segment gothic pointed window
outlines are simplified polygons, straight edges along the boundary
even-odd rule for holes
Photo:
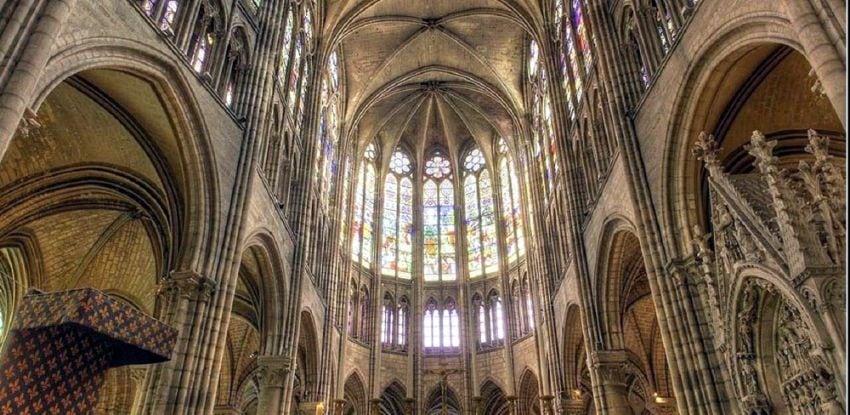
[[[578,46],[584,59],[585,71],[589,71],[593,60],[591,47],[591,43],[585,23],[582,0],[571,0],[571,21],[575,30]]]
[[[424,237],[423,254],[423,277],[425,281],[452,281],[456,279],[457,268],[456,259],[456,240],[454,194],[451,166],[449,159],[437,151],[425,164],[425,173],[423,189],[423,233]]]
[[[285,85],[285,79],[292,50],[292,44],[294,25],[294,15],[292,7],[290,6],[286,13],[287,15],[283,33],[282,32],[283,37],[280,60],[278,71],[278,75],[281,85]]]
[[[521,206],[522,204],[518,178],[512,157],[509,153],[507,144],[503,138],[498,142],[499,164],[499,173],[501,192],[502,221],[504,228],[504,234],[508,263],[512,264],[525,254],[525,241],[523,221]]]
[[[495,217],[493,203],[492,181],[483,156],[480,149],[476,148],[469,152],[464,160],[464,197],[468,269],[471,279],[499,271],[499,265],[496,241],[496,234]]]
[[[478,339],[479,345],[485,345],[489,340],[489,332],[487,320],[487,315],[485,303],[480,294],[476,293],[473,297],[473,306],[475,310],[476,316],[475,316],[478,323]]]
[[[432,297],[426,304],[423,319],[423,344],[426,349],[430,348],[439,347],[440,343],[440,311],[436,302]]]
[[[374,163],[377,156],[375,145],[371,143],[364,152],[356,182],[352,215],[351,246],[351,252],[352,260],[359,263],[364,267],[371,268],[374,231],[374,218],[376,182],[376,172]]]
[[[383,300],[382,308],[381,331],[381,342],[384,346],[393,345],[393,335],[395,307],[392,297],[389,293],[386,293]]]
[[[490,338],[493,343],[499,343],[505,339],[505,329],[504,312],[501,298],[496,291],[492,291],[488,297],[489,318],[490,324],[489,330]]]
[[[448,299],[446,302],[442,311],[443,316],[442,321],[442,347],[447,348],[458,348],[460,345],[460,322],[457,308],[453,299]]]
[[[162,17],[160,21],[160,26],[161,30],[166,31],[173,31],[173,27],[176,15],[178,10],[179,4],[179,0],[167,0],[164,8]]]
[[[306,8],[303,18],[302,27],[304,37],[305,57],[305,61],[302,69],[300,91],[298,97],[298,112],[296,120],[296,125],[299,129],[302,123],[306,110],[306,97],[307,87],[310,83],[311,71],[311,63],[309,59],[309,52],[312,46],[313,40],[312,14],[309,8]]]
[[[413,201],[412,165],[408,156],[400,150],[396,150],[391,157],[389,171],[385,179],[384,192],[384,201],[382,223],[381,270],[382,274],[410,280],[412,273],[413,235]]]
[[[522,293],[525,304],[526,314],[527,323],[529,331],[533,330],[535,325],[534,308],[530,287],[527,278],[523,280],[522,287]]]
[[[409,310],[409,302],[406,297],[402,297],[398,303],[396,317],[396,344],[399,348],[404,349],[407,347],[407,334]]]
[[[206,72],[216,39],[215,26],[215,21],[210,15],[210,11],[206,9],[202,6],[199,10],[195,23],[195,27],[191,36],[189,54],[192,67],[197,73],[202,74]]]
[[[326,208],[335,191],[333,179],[336,177],[337,171],[336,149],[339,135],[339,97],[337,88],[339,84],[338,75],[338,68],[337,53],[335,50],[330,56],[322,79],[320,101],[321,100],[319,122],[316,144],[316,155],[317,165],[315,171],[322,203]]]

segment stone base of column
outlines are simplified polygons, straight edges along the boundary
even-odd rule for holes
[[[304,402],[299,405],[299,411],[306,415],[325,415],[326,410],[325,406],[323,402]]]

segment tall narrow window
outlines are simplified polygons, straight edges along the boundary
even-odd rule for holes
[[[574,25],[578,42],[577,42],[583,56],[586,71],[589,71],[591,67],[593,58],[591,48],[591,43],[585,23],[584,18],[581,0],[572,0],[572,20],[572,24]]]
[[[502,305],[502,301],[497,292],[493,291],[489,296],[488,300],[490,323],[490,336],[493,342],[499,342],[504,340],[505,335],[503,310]]]
[[[208,15],[209,11],[202,7],[200,8],[190,42],[189,56],[193,69],[198,73],[204,73],[207,69],[207,63],[216,39],[214,27],[216,22]]]
[[[430,348],[439,347],[440,331],[440,321],[439,323],[440,312],[434,299],[430,299],[426,304],[424,315],[423,328],[423,344],[425,348]]]
[[[409,310],[409,301],[403,296],[399,302],[396,320],[397,328],[397,345],[402,348],[406,348],[407,344],[407,321]]]
[[[533,153],[536,159],[541,181],[545,186],[544,198],[547,202],[553,189],[554,179],[558,169],[557,156],[557,149],[554,131],[554,124],[552,113],[551,99],[548,86],[548,75],[545,69],[541,67],[535,70],[530,78],[532,98],[532,109],[531,113]],[[536,43],[532,42],[532,51],[536,49]],[[535,60],[531,54],[529,58],[530,63]]]
[[[513,160],[508,151],[508,146],[504,139],[500,139],[498,146],[499,160],[499,172],[501,192],[502,219],[504,226],[508,263],[512,264],[525,254],[525,246],[523,220],[521,208],[521,193],[519,187],[519,182]]]
[[[445,307],[443,310],[443,324],[442,347],[455,348],[460,347],[460,339],[459,318],[456,305],[453,300],[449,299],[446,303]]]
[[[522,288],[525,303],[526,307],[526,315],[528,327],[529,330],[533,330],[535,325],[534,309],[531,292],[527,279],[523,281]]]
[[[392,297],[389,293],[386,293],[383,300],[382,309],[381,332],[381,342],[385,345],[391,345],[393,342],[393,335],[392,331],[394,327],[393,321],[394,317],[395,309]]]
[[[174,22],[177,12],[179,3],[178,0],[167,0],[164,10],[162,18],[160,22],[160,28],[164,31],[173,31],[173,26]]]
[[[367,268],[371,268],[372,260],[372,254],[374,215],[374,207],[376,186],[376,174],[374,164],[377,156],[374,144],[370,144],[364,152],[362,164],[358,172],[357,183],[355,187],[354,204],[352,217],[351,248],[352,259]]]
[[[410,160],[405,153],[398,150],[393,153],[390,161],[389,172],[386,177],[384,189],[384,202],[382,228],[383,241],[381,247],[381,269],[383,274],[407,279],[411,278],[412,270],[412,241],[413,235],[412,228],[413,224],[412,199],[412,166]]]
[[[334,193],[333,181],[337,171],[337,163],[335,155],[339,132],[338,118],[339,104],[339,98],[337,88],[339,84],[338,75],[338,62],[337,53],[333,52],[329,57],[326,70],[323,75],[321,89],[320,125],[319,125],[316,143],[316,157],[317,165],[315,170],[319,186],[322,203],[326,208]]]
[[[151,16],[153,15],[155,8],[159,1],[155,0],[142,0],[140,4],[146,15]]]
[[[285,86],[285,79],[291,54],[293,34],[294,18],[294,14],[291,5],[287,11],[287,19],[284,27],[280,61],[278,71],[278,75],[281,85]]]
[[[562,34],[561,28],[565,21],[564,16],[564,7],[563,0],[555,0],[554,5],[555,10],[554,15],[555,22],[554,26],[556,31],[556,38],[560,40],[562,47],[560,47],[558,52],[559,56],[559,68],[561,73],[562,87],[564,90],[568,107],[568,111],[571,119],[575,121],[576,115],[575,106],[573,102],[574,98],[566,50],[566,40]]]
[[[450,281],[456,279],[456,256],[454,194],[450,163],[448,159],[438,152],[425,163],[425,183],[423,187],[423,232],[424,236],[423,275],[425,281]]]
[[[476,148],[468,153],[464,161],[464,196],[468,268],[470,277],[474,278],[498,271],[498,255],[496,245],[496,231],[493,206],[492,183],[483,155],[480,150]]]
[[[485,304],[482,298],[477,294],[473,299],[473,304],[477,311],[478,328],[479,340],[479,344],[486,344],[489,340],[489,333],[487,321],[487,314]]]

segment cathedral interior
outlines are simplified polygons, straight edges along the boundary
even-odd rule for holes
[[[847,409],[846,300],[846,1],[832,0],[0,0],[0,345],[15,331],[18,308],[33,288],[45,293],[91,288],[176,330],[176,341],[168,361],[110,368],[96,392],[96,414],[510,415],[599,414],[841,414]]]

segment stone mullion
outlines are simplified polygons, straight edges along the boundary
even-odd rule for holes
[[[369,368],[369,389],[374,392],[380,389],[380,374],[382,347],[380,332],[380,321],[382,317],[381,308],[383,303],[382,278],[382,266],[380,262],[382,255],[383,225],[384,193],[386,182],[386,176],[392,173],[381,174],[383,168],[376,168],[376,196],[374,200],[375,205],[373,211],[373,237],[374,249],[372,249],[373,259],[372,289],[374,301],[373,301],[370,320],[373,324],[371,336],[371,344]],[[373,397],[379,399],[379,395]],[[376,167],[386,167],[380,165]],[[399,187],[397,184],[397,192]]]
[[[637,37],[638,45],[644,52],[642,55],[646,61],[647,71],[649,75],[656,75],[661,60],[663,57],[663,52],[661,49],[660,42],[653,18],[646,9],[641,8],[636,10],[635,15],[635,21],[637,25],[638,35]]]
[[[408,377],[409,387],[407,391],[409,397],[413,398],[415,402],[421,405],[424,393],[424,386],[422,381],[424,368],[422,328],[423,323],[424,289],[423,256],[424,232],[416,232],[413,250],[413,268],[411,306],[408,342],[409,346]],[[414,229],[423,229],[423,186],[424,160],[420,160],[419,166],[413,179],[414,185],[413,217],[414,223]]]
[[[706,356],[689,356],[685,354],[685,345],[694,341],[703,341],[702,337],[688,338],[686,327],[681,327],[688,318],[672,319],[673,307],[677,304],[670,278],[664,278],[665,273],[663,265],[667,261],[658,232],[659,225],[654,215],[639,148],[631,125],[627,121],[624,97],[614,80],[619,72],[610,59],[620,54],[610,38],[603,37],[602,44],[607,53],[602,54],[603,81],[607,95],[614,99],[608,109],[622,134],[617,135],[620,147],[626,150],[621,152],[631,180],[628,191],[637,204],[638,219],[637,224],[642,253],[646,259],[648,278],[651,288],[663,342],[667,351],[668,363],[672,372],[673,384],[680,411],[689,410],[698,413],[704,411],[719,412],[717,391],[710,372],[698,370],[695,365],[706,367]],[[597,7],[591,9],[591,17],[610,33],[613,26],[608,15]],[[694,312],[692,307],[678,309],[680,317]],[[683,307],[680,302],[677,307]]]
[[[462,166],[458,166],[456,178],[453,182],[455,189],[454,193],[455,213],[456,242],[455,246],[458,269],[457,277],[458,293],[456,304],[459,315],[459,324],[466,319],[466,322],[461,339],[460,352],[468,372],[463,376],[467,402],[465,406],[470,407],[471,398],[475,396],[476,374],[476,354],[477,350],[474,333],[470,325],[473,315],[474,306],[470,307],[471,301],[470,289],[471,277],[469,273],[467,239],[465,192],[465,177]],[[475,176],[476,196],[476,206],[479,216],[479,245],[481,241],[480,202],[480,191],[477,174],[473,173],[465,173]]]
[[[513,368],[513,352],[512,348],[513,338],[512,332],[513,325],[508,323],[510,317],[514,316],[513,307],[514,307],[510,284],[509,264],[507,256],[506,237],[503,230],[505,226],[496,226],[497,251],[499,255],[500,269],[499,282],[503,307],[503,319],[505,319],[505,337],[503,341],[503,354],[507,370],[507,378],[504,383],[509,389],[505,394],[510,395],[515,394],[515,376]],[[511,197],[513,196],[510,180],[506,183],[501,183],[501,177],[499,165],[503,157],[508,155],[503,155],[495,159],[494,168],[491,172],[494,206],[494,213],[498,214],[497,223],[503,222],[505,209],[502,198],[502,186],[507,186]],[[505,160],[510,169],[510,162],[506,157]],[[517,174],[515,164],[512,173]],[[514,221],[514,217],[512,214],[510,221]],[[514,223],[515,234],[517,227]],[[507,208],[512,209],[512,206]]]
[[[196,27],[196,18],[201,5],[201,0],[188,0],[184,3],[180,5],[183,7],[178,7],[178,11],[172,26],[175,34],[174,41],[178,48],[188,54],[190,47],[189,43],[191,39],[191,35]],[[209,10],[207,10],[206,16],[209,16]]]
[[[50,57],[56,39],[75,4],[76,0],[44,0],[37,2],[19,2],[0,33],[0,46],[3,59],[0,71],[0,159],[4,156],[20,123],[32,101],[38,81]],[[26,45],[17,49],[19,53],[13,53],[14,44]]]

